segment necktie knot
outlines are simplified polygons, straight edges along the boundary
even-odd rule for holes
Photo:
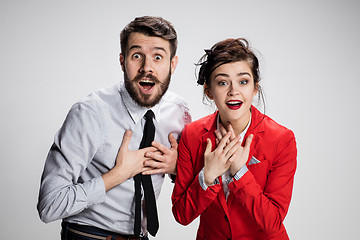
[[[145,115],[146,120],[152,120],[154,118],[154,114],[152,110],[148,110]]]

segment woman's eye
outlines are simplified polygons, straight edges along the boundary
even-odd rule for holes
[[[162,56],[158,55],[156,55],[155,58],[155,60],[161,60],[162,58]]]
[[[227,85],[227,82],[223,81],[219,81],[218,84],[218,85],[223,86]]]
[[[248,82],[248,80],[243,80],[239,83],[242,85],[246,85]]]

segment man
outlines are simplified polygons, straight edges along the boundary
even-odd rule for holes
[[[147,239],[147,232],[155,236],[158,228],[157,221],[156,204],[149,201],[159,196],[165,174],[176,174],[177,144],[176,140],[185,125],[191,121],[187,106],[181,98],[167,90],[170,82],[171,75],[175,70],[178,60],[176,55],[177,37],[175,30],[169,22],[159,17],[139,17],[127,25],[120,34],[121,46],[120,62],[124,75],[124,82],[110,88],[96,91],[72,107],[63,125],[56,135],[46,161],[40,187],[38,207],[40,217],[45,223],[62,218],[62,239]],[[155,131],[155,142],[149,135],[152,130],[152,137]],[[150,139],[150,144],[142,145]]]

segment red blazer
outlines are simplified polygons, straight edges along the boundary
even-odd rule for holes
[[[292,131],[278,124],[252,106],[252,116],[251,123],[244,139],[250,134],[254,134],[254,138],[250,148],[249,158],[246,164],[249,170],[241,179],[232,181],[229,185],[230,193],[226,202],[220,176],[220,183],[209,187],[204,191],[199,183],[199,173],[204,165],[204,153],[206,146],[206,139],[211,138],[213,149],[215,148],[215,138],[214,131],[216,130],[217,112],[187,125],[183,131],[178,148],[179,154],[177,165],[177,175],[172,197],[174,218],[181,224],[187,225],[200,215],[200,223],[197,234],[197,239],[289,239],[283,224],[291,199],[294,176],[296,168],[296,158],[297,152],[295,138]],[[254,164],[248,164],[253,156],[261,162]]]

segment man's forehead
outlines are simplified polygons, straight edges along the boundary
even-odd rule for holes
[[[127,52],[133,49],[148,50],[155,51],[159,51],[157,50],[163,51],[167,53],[170,53],[170,45],[169,41],[166,40],[159,37],[149,36],[139,33],[135,32],[137,33],[132,33],[130,34],[127,48]]]

